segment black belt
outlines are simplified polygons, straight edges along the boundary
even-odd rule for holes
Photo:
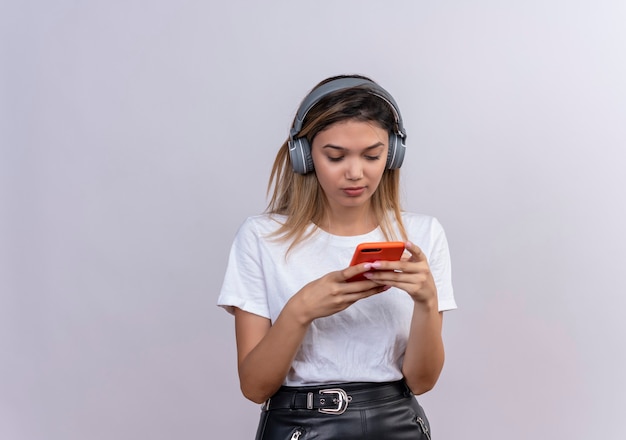
[[[413,395],[403,380],[394,382],[380,383],[342,384],[330,385],[326,387],[283,387],[262,405],[262,410],[266,411],[277,409],[308,409],[330,414],[341,414],[347,409],[348,405],[370,404],[380,401],[396,399]]]

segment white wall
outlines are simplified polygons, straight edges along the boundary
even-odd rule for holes
[[[25,0],[0,4],[0,226],[0,438],[21,440],[253,438],[259,409],[240,396],[235,368],[233,319],[215,305],[232,236],[244,218],[265,207],[265,187],[275,152],[284,139],[299,100],[319,79],[339,73],[363,73],[377,80],[398,99],[409,135],[409,149],[403,172],[406,209],[436,215],[445,226],[450,241],[459,310],[445,315],[446,366],[436,389],[422,397],[438,439],[623,439],[626,433],[622,419],[626,398],[623,308],[626,304],[625,164],[626,128],[626,5],[623,1],[391,1],[243,2],[138,0],[90,2]]]

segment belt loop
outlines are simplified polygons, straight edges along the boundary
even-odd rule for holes
[[[296,403],[297,391],[294,391],[292,394],[291,402],[290,405],[290,409],[292,409],[292,410],[296,408]]]
[[[306,404],[308,410],[313,409],[313,397],[314,393],[312,392],[308,392],[307,395],[307,402]]]
[[[411,397],[414,395],[404,379],[402,381],[405,391],[404,389],[404,393],[405,397]]]

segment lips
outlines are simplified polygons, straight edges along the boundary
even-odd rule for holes
[[[366,188],[366,187],[362,186],[360,187],[353,187],[343,188],[342,190],[347,196],[352,197],[357,197],[361,195],[365,192]]]

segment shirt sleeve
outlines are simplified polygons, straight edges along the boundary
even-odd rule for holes
[[[259,242],[259,236],[252,221],[248,219],[240,227],[231,246],[229,257],[224,279],[217,304],[233,315],[235,307],[240,309],[269,319],[270,315],[265,284]]]
[[[456,302],[454,296],[451,275],[451,259],[447,239],[443,228],[437,219],[433,218],[432,222],[431,237],[432,246],[429,261],[429,265],[437,288],[438,296],[438,306],[440,311],[452,310],[457,308]]]

